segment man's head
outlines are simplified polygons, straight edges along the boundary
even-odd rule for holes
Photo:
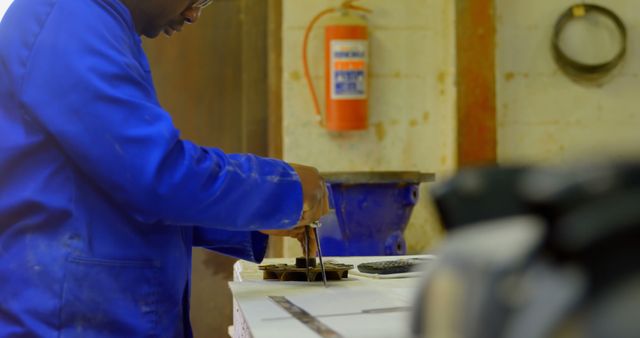
[[[132,15],[136,30],[138,34],[143,35],[149,38],[155,38],[162,32],[169,36],[177,31],[181,31],[182,27],[185,23],[195,23],[198,19],[202,9],[211,3],[211,0],[121,0],[128,8]]]

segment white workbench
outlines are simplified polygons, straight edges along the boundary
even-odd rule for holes
[[[290,301],[344,337],[349,338],[365,337],[370,338],[409,337],[411,308],[414,304],[421,278],[407,278],[383,279],[364,277],[351,269],[348,280],[330,281],[326,289],[321,282],[284,282],[272,280],[263,280],[257,264],[240,261],[234,265],[234,282],[229,283],[234,299],[234,316],[233,337],[238,338],[252,337],[257,338],[316,338],[320,336],[290,314],[272,300],[268,296],[284,296]],[[396,256],[392,257],[328,257],[340,263],[357,265],[362,262],[417,257],[433,258],[433,256]],[[261,264],[292,264],[293,259],[267,259]]]

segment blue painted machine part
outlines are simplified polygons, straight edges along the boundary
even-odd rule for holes
[[[321,219],[322,226],[319,233],[323,254],[327,256],[401,255],[406,253],[406,244],[403,234],[418,198],[418,187],[420,182],[433,179],[433,175],[427,174],[422,179],[412,180],[400,179],[372,180],[367,180],[360,182],[327,179],[332,211]]]

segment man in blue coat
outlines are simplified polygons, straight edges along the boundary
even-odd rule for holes
[[[0,337],[190,337],[188,306],[192,246],[200,246],[242,259],[259,261],[264,257],[268,236],[259,230],[274,229],[276,234],[300,237],[300,226],[318,219],[326,210],[326,190],[316,169],[249,155],[228,155],[215,148],[202,147],[180,138],[169,116],[158,103],[140,38],[179,31],[184,23],[195,23],[207,0],[14,0],[0,21]]]

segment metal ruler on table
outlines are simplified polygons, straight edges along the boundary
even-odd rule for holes
[[[326,338],[342,338],[344,337],[323,323],[303,309],[293,303],[284,296],[269,296],[273,301],[298,320],[321,337]]]

